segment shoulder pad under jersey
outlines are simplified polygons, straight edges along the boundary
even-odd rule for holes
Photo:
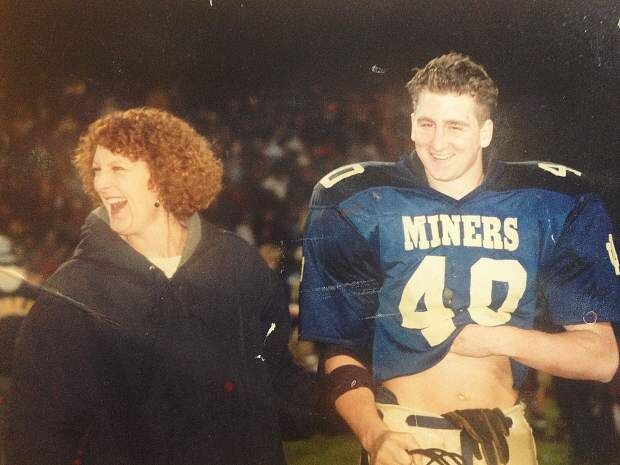
[[[575,169],[559,164],[541,161],[507,162],[497,162],[502,166],[492,183],[494,189],[502,191],[507,190],[530,189],[541,189],[556,192],[574,197],[585,194],[595,192],[595,190],[583,173]]]
[[[364,162],[345,165],[332,171],[326,175],[315,185],[310,203],[310,207],[327,207],[336,205],[355,194],[369,188],[381,186],[412,187],[415,183],[415,178],[403,162],[394,163],[388,162]]]

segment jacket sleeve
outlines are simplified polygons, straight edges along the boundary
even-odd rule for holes
[[[288,309],[288,299],[282,279],[274,273],[270,273],[272,278],[272,295],[267,306],[263,311],[262,322],[265,335],[270,329],[274,328],[267,338],[264,349],[270,363],[271,381],[275,395],[275,399],[281,418],[284,416],[297,423],[306,423],[310,429],[322,419],[322,413],[320,409],[320,392],[317,374],[306,371],[294,361],[288,345],[291,332],[290,315]]]
[[[12,465],[56,465],[71,464],[100,401],[96,378],[96,342],[93,337],[94,319],[54,298],[37,301],[23,324],[16,348],[14,376],[8,398],[7,461]]]
[[[285,289],[284,284],[276,274],[268,270],[267,273],[267,284],[266,289],[269,294],[266,304],[262,309],[260,317],[260,332],[264,336],[262,352],[269,367],[270,375],[272,378],[277,375],[280,365],[288,357],[288,344],[291,328],[291,321],[288,309],[288,300]]]

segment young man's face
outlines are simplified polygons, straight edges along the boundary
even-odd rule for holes
[[[459,95],[452,93],[440,94],[425,90],[420,93],[415,111],[412,115],[412,129],[411,138],[415,143],[416,151],[423,165],[430,187],[456,198],[461,198],[481,184],[483,177],[482,148],[489,146],[493,132],[493,122],[489,119],[483,122],[479,121],[480,108],[471,95]]]

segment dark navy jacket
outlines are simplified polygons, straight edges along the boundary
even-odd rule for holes
[[[48,295],[40,297],[26,320],[17,349],[16,372],[9,402],[8,464],[14,465],[49,465],[70,464],[80,449],[83,465],[249,465],[284,465],[275,400],[300,372],[292,366],[287,348],[290,326],[287,301],[280,280],[265,265],[256,251],[235,235],[218,229],[195,215],[191,220],[188,244],[180,266],[171,279],[125,243],[95,214],[88,218],[76,254],[56,272],[47,284],[72,300]]]

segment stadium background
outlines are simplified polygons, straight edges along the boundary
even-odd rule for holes
[[[448,50],[462,51],[485,65],[500,87],[500,108],[493,147],[503,159],[550,159],[587,172],[607,196],[613,217],[618,218],[618,83],[620,67],[620,6],[614,1],[479,1],[235,0],[127,0],[123,1],[71,0],[1,0],[0,9],[0,234],[12,237],[24,265],[37,276],[46,277],[67,257],[77,240],[81,223],[90,208],[69,163],[78,136],[88,123],[107,111],[145,104],[163,107],[189,120],[214,143],[226,169],[226,187],[210,217],[257,244],[276,244],[286,257],[280,271],[293,283],[299,266],[299,238],[311,187],[324,173],[343,163],[368,159],[393,160],[409,150],[409,102],[404,87],[411,69]]]

